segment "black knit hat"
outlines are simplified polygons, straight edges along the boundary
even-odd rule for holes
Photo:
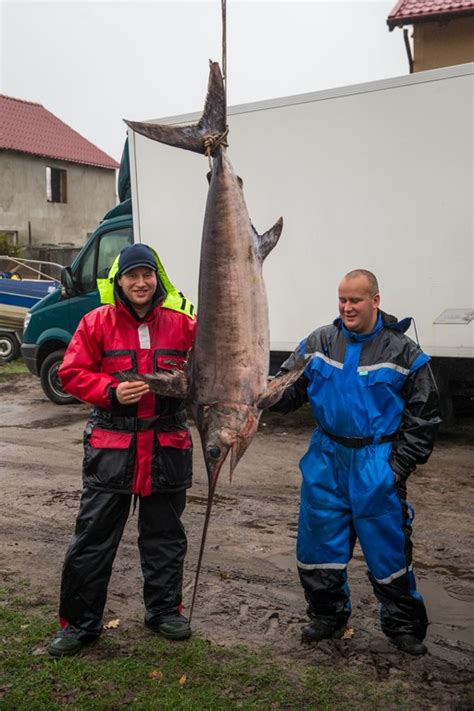
[[[122,250],[119,257],[119,262],[117,275],[120,276],[134,268],[141,267],[152,268],[156,273],[157,269],[157,263],[152,251],[147,245],[136,243]]]

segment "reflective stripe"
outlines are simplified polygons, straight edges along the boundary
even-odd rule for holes
[[[376,581],[381,584],[387,584],[409,572],[411,572],[413,568],[413,565],[411,565],[407,568],[404,568],[383,579],[379,579],[375,578]]]
[[[322,359],[323,361],[332,366],[337,368],[342,369],[344,364],[334,360],[328,357],[322,353],[320,352],[314,352],[316,353],[312,353],[313,357],[318,357]]]
[[[141,349],[150,349],[151,345],[150,340],[150,333],[149,328],[147,324],[141,324],[138,328],[139,343]]]
[[[347,564],[338,563],[316,564],[305,564],[297,560],[297,566],[302,569],[306,570],[323,569],[340,569],[342,570],[347,568]]]
[[[386,368],[394,370],[404,375],[408,375],[410,372],[410,370],[397,365],[392,363],[381,363],[372,365],[364,366],[360,366],[356,369],[358,373],[362,372],[380,370],[378,369]]]

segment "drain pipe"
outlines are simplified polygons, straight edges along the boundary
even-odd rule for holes
[[[413,73],[413,65],[414,65],[412,53],[408,35],[408,29],[404,29],[403,32],[405,47],[406,49],[409,66],[409,74]]]

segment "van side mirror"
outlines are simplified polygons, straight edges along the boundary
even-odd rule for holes
[[[77,291],[75,287],[74,281],[71,270],[71,266],[67,266],[62,269],[61,274],[62,296],[65,297],[71,297],[76,295]]]

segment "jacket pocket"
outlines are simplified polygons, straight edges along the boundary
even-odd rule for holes
[[[157,437],[160,447],[169,447],[183,450],[192,448],[192,441],[191,436],[188,430],[181,430],[174,432],[161,432],[157,433]]]
[[[382,368],[374,370],[364,371],[362,368],[358,370],[359,378],[359,382],[366,387],[374,387],[376,386],[387,387],[396,391],[401,390],[405,381],[405,375],[391,368]]]
[[[121,354],[119,355],[112,355],[104,357],[101,364],[101,371],[109,374],[113,374],[124,371],[133,371],[133,360],[131,355]]]
[[[89,431],[86,428],[85,439],[85,452],[83,472],[85,484],[102,488],[121,489],[130,489],[132,481],[135,457],[135,437],[133,433],[120,432],[99,428],[95,428]]]
[[[186,360],[186,354],[176,353],[170,353],[156,356],[156,370],[182,370],[184,363]]]
[[[156,491],[177,490],[191,486],[192,478],[192,440],[188,429],[171,432],[160,432],[156,433],[154,465],[152,475],[153,487]]]
[[[91,436],[91,446],[94,448],[119,449],[129,449],[133,437],[133,433],[126,433],[107,430],[97,428],[92,431]]]

